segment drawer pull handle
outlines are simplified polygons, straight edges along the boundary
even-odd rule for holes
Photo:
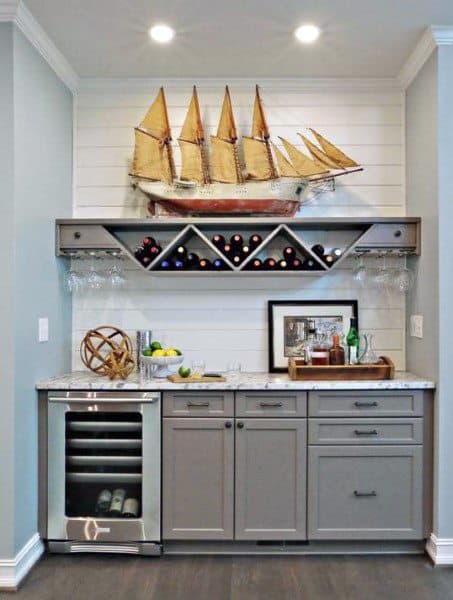
[[[273,401],[261,401],[260,404],[261,407],[281,407],[283,406],[283,402],[279,401],[271,402]]]
[[[207,407],[210,405],[209,401],[188,401],[187,404],[190,407]]]
[[[354,404],[357,407],[376,407],[378,406],[378,402],[376,401],[369,402],[355,401]]]
[[[378,435],[378,431],[376,430],[354,430],[355,435],[360,436],[376,436]]]
[[[358,498],[361,497],[375,497],[377,496],[377,492],[373,490],[374,491],[366,492],[360,492],[356,490],[354,492],[354,496]]]

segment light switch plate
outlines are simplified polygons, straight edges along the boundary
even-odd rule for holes
[[[40,343],[47,342],[49,341],[49,321],[47,317],[43,317],[38,319],[38,328],[39,332],[38,337]]]
[[[410,315],[410,336],[422,339],[423,337],[423,315]]]

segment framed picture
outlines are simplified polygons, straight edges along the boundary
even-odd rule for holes
[[[331,300],[283,301],[270,301],[268,303],[269,362],[269,372],[284,372],[288,370],[288,358],[293,357],[303,356],[303,347],[308,334],[309,321],[313,320],[318,333],[325,334],[328,341],[335,333],[346,336],[349,329],[351,317],[358,318],[358,302],[354,300]]]

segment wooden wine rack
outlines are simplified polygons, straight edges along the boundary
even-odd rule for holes
[[[140,268],[151,275],[172,276],[318,276],[334,269],[351,253],[393,253],[420,254],[420,239],[421,219],[416,217],[382,218],[327,218],[323,219],[229,218],[215,219],[211,218],[195,219],[168,218],[164,219],[65,219],[56,221],[56,255],[69,257],[78,254],[92,253],[102,255],[118,252],[126,256]],[[177,245],[192,245],[193,250],[213,258],[222,258],[226,266],[226,270],[159,270],[161,260],[171,256]],[[270,254],[275,256],[286,245],[294,246],[299,257],[314,259],[316,270],[250,270],[251,262],[256,257],[263,258]],[[240,233],[246,238],[253,233],[258,233],[263,240],[240,265],[234,265],[226,255],[212,243],[211,238],[216,232],[228,238],[235,233]],[[162,247],[162,252],[145,268],[133,253],[144,236],[150,236],[158,240]],[[343,255],[329,267],[310,247],[319,242],[327,248],[342,247]]]

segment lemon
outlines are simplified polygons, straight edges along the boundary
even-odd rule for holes
[[[162,346],[160,342],[156,341],[155,341],[151,343],[150,348],[153,350],[158,350],[162,349]]]
[[[191,369],[187,367],[181,366],[178,371],[179,375],[183,378],[186,378],[190,376],[191,370]]]
[[[177,351],[173,349],[167,349],[165,352],[165,356],[170,357],[178,356]]]
[[[179,355],[177,356],[181,356],[182,354],[182,353],[179,349],[174,347],[171,347],[167,349],[167,352],[170,351],[170,350],[175,352],[177,354],[172,354],[172,356]]]
[[[161,349],[157,349],[153,351],[152,356],[155,357],[162,357],[166,355],[165,352],[165,350]]]
[[[142,353],[144,357],[145,356],[148,357],[153,355],[153,351],[149,348],[145,348]]]

